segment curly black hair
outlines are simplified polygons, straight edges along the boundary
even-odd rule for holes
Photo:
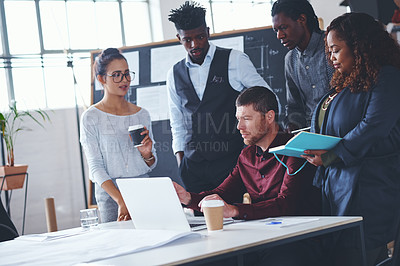
[[[187,1],[177,9],[172,9],[168,19],[175,24],[176,30],[188,30],[197,28],[203,25],[206,25],[205,18],[206,9],[196,2],[190,3]]]
[[[301,14],[305,15],[307,19],[307,27],[310,32],[321,32],[321,29],[319,27],[319,22],[313,8],[310,3],[306,0],[277,0],[273,5],[271,11],[271,15],[272,17],[280,13],[284,13],[288,17],[295,21],[299,18]]]
[[[400,68],[400,48],[398,43],[390,35],[385,29],[383,24],[369,15],[362,13],[346,13],[333,20],[327,29],[325,39],[325,51],[329,57],[329,51],[326,40],[329,32],[334,31],[337,37],[346,43],[352,53],[354,60],[354,65],[351,73],[342,73],[335,71],[331,81],[331,86],[336,88],[338,92],[348,86],[352,92],[368,91],[376,84],[380,68],[385,65],[389,65]]]

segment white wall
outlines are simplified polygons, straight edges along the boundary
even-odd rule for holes
[[[154,42],[161,41],[164,39],[163,35],[162,18],[160,6],[160,0],[149,0],[150,21],[152,32],[152,39]]]
[[[164,40],[167,40],[176,38],[176,30],[174,24],[168,20],[168,16],[170,12],[171,9],[176,9],[186,1],[180,0],[159,0],[160,2],[160,11],[162,26]]]
[[[47,231],[44,204],[44,198],[49,197],[55,197],[56,212],[59,229],[64,229],[79,226],[79,210],[85,207],[84,200],[83,185],[79,154],[79,147],[77,127],[75,109],[63,109],[49,112],[51,122],[44,123],[45,129],[42,128],[30,120],[26,120],[25,125],[32,131],[21,131],[17,138],[15,149],[15,162],[18,164],[28,164],[28,174],[29,172],[27,204],[25,227],[25,233],[41,233]],[[11,206],[11,217],[20,234],[22,227],[23,203],[25,188],[12,191]],[[2,198],[3,204],[5,204],[4,195],[2,191]]]
[[[324,25],[324,30],[328,26],[333,19],[347,12],[347,8],[339,5],[343,0],[310,0],[311,5],[312,5],[317,16],[323,19]]]

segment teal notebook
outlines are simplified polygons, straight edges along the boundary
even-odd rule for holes
[[[285,145],[280,146],[269,149],[269,153],[274,153],[287,156],[302,157],[299,155],[305,155],[303,150],[329,150],[336,146],[341,139],[340,137],[336,137],[314,133],[302,131],[289,140]]]

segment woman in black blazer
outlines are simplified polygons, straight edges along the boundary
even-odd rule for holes
[[[333,20],[327,29],[325,41],[327,54],[336,70],[331,81],[332,90],[321,100],[314,113],[311,131],[343,138],[335,148],[329,151],[306,151],[311,156],[303,156],[311,163],[319,167],[313,183],[323,189],[323,211],[325,215],[363,216],[368,265],[373,265],[387,254],[386,244],[392,240],[400,209],[400,48],[385,30],[382,24],[374,20],[371,16],[360,13],[347,13]],[[346,232],[333,238],[334,265],[361,265],[359,253],[360,249],[355,245],[358,235]]]

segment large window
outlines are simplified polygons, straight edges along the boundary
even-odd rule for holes
[[[3,22],[0,37],[6,40],[0,47],[0,52],[2,59],[0,66],[0,109],[7,109],[9,92],[14,95],[19,108],[25,109],[40,108],[66,108],[75,106],[75,98],[79,105],[90,105],[90,51],[112,47],[130,46],[152,42],[148,0],[18,0],[0,0],[0,18]]]
[[[136,43],[147,43],[149,39],[151,39],[150,23],[150,19],[148,9],[148,4],[137,2],[122,2],[123,20],[124,18],[125,36],[127,45],[132,45]],[[140,16],[132,15],[133,11],[140,14]]]
[[[0,109],[5,109],[8,104],[8,98],[15,98],[19,108],[27,109],[38,108],[66,108],[75,106],[75,98],[79,105],[90,105],[90,51],[111,47],[132,46],[152,42],[152,27],[159,29],[161,25],[151,25],[150,20],[149,0],[0,0],[0,19],[4,28],[0,28],[0,38],[4,38],[5,42],[1,42],[0,49],[1,60],[0,67]],[[270,12],[273,0],[260,1],[242,0],[196,0],[207,9],[207,22],[211,29],[211,33],[271,25]]]
[[[8,97],[7,86],[6,81],[4,68],[0,68],[0,108],[0,112],[3,112],[7,110],[8,102]]]
[[[224,31],[243,29],[266,26],[272,24],[272,19],[270,15],[272,5],[275,0],[258,1],[244,0],[202,0],[198,1],[207,9],[207,23],[210,27],[213,33],[218,33]]]
[[[4,4],[5,5],[6,23],[8,30],[8,40],[11,54],[21,54],[40,53],[40,47],[35,6],[35,2],[31,1],[5,1]]]
[[[60,50],[67,49],[69,46],[68,30],[67,19],[66,7],[64,2],[60,1],[41,1],[40,4],[41,23],[42,27],[44,48],[46,50]]]

